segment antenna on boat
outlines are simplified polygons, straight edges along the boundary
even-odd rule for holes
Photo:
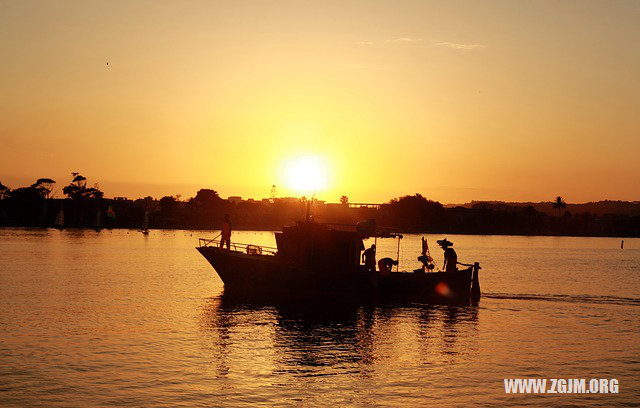
[[[311,212],[311,208],[314,200],[315,194],[314,192],[310,200],[307,200],[306,213],[305,217],[305,221],[309,222],[312,218]]]

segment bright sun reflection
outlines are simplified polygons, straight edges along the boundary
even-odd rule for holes
[[[314,156],[302,156],[293,158],[285,162],[284,167],[284,180],[288,188],[298,193],[315,193],[323,190],[327,188],[328,176],[328,167],[326,161],[322,157]]]

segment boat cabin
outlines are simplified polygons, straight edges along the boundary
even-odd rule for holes
[[[357,272],[361,269],[360,262],[361,254],[364,249],[363,239],[374,237],[395,237],[400,235],[387,232],[376,231],[375,222],[371,220],[354,226],[350,225],[321,224],[313,221],[307,221],[299,222],[292,226],[284,227],[281,232],[275,233],[278,250],[278,256],[305,270],[309,269],[331,273]]]

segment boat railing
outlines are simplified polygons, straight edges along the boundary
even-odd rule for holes
[[[230,242],[230,246],[231,250],[238,252],[243,252],[252,255],[276,255],[277,251],[277,248],[273,247],[257,245],[253,244],[249,244],[234,242]],[[199,247],[220,247],[221,240],[216,238],[212,239],[199,238]]]

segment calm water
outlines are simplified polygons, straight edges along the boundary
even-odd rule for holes
[[[483,297],[478,307],[450,307],[415,304],[377,306],[352,304],[294,305],[254,303],[224,296],[222,282],[194,248],[199,236],[214,237],[214,233],[175,231],[152,231],[148,238],[134,231],[73,231],[0,229],[0,405],[79,406],[137,405],[204,406],[323,406],[526,405],[637,406],[640,399],[640,239],[625,239],[625,250],[620,250],[620,239],[594,238],[489,236],[446,236],[454,242],[461,262],[480,261]],[[562,378],[618,378],[620,394],[588,395],[505,395],[503,379],[523,377]],[[420,245],[419,236],[406,236],[401,245],[401,269],[414,269]],[[272,232],[234,232],[233,241],[275,244]],[[378,241],[379,255],[396,255],[395,241]],[[439,267],[443,261],[434,241],[443,236],[428,236]]]

